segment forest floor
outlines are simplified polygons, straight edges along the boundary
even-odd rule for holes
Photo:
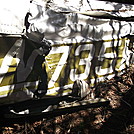
[[[126,69],[124,73],[118,77],[115,77],[111,79],[104,82],[100,83],[96,86],[94,90],[96,95],[96,97],[102,97],[107,99],[111,102],[110,103],[107,107],[91,108],[71,113],[53,117],[49,118],[44,118],[38,121],[33,122],[31,123],[17,124],[13,124],[9,126],[1,126],[0,131],[1,134],[134,134],[134,65],[131,65],[130,67]]]

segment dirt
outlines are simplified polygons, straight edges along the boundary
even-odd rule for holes
[[[1,134],[134,134],[134,65],[131,65],[130,67],[125,70],[124,69],[125,73],[120,76],[117,77],[117,76],[111,79],[104,82],[98,84],[94,89],[95,97],[102,97],[107,99],[111,102],[110,103],[107,107],[92,108],[75,112],[70,114],[66,114],[59,116],[48,118],[44,118],[38,121],[37,121],[30,123],[25,122],[24,124],[13,124],[9,126],[1,126]]]

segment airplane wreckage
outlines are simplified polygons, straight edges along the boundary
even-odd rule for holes
[[[103,98],[95,98],[91,90],[100,82],[118,75],[122,74],[124,69],[134,62],[133,45],[134,37],[133,39],[134,29],[134,5],[130,4],[92,0],[73,0],[63,1],[55,0],[51,3],[39,0],[4,0],[0,5],[0,83],[0,109],[2,115],[6,118],[16,118],[41,114],[58,110],[71,110],[71,108],[78,108],[81,106],[86,108],[93,107],[97,107],[109,104],[109,101]],[[91,93],[91,98],[87,100],[82,99],[85,97]]]

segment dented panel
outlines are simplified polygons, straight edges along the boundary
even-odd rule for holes
[[[97,83],[121,74],[125,68],[129,66],[134,61],[133,57],[133,35],[134,31],[133,12],[134,8],[133,5],[114,3],[108,3],[101,1],[90,1],[82,0],[83,4],[78,6],[72,5],[71,1],[60,3],[55,0],[54,3],[49,5],[43,1],[30,1],[24,9],[24,11],[20,9],[21,15],[12,8],[10,8],[10,13],[6,10],[9,8],[2,8],[3,13],[7,13],[6,19],[1,18],[0,27],[0,100],[0,105],[28,100],[35,97],[35,92],[39,86],[42,80],[44,84],[48,83],[48,89],[46,95],[59,96],[63,96],[71,93],[73,85],[76,80],[81,80],[87,82],[90,87],[94,87]],[[11,26],[7,21],[10,14],[13,15],[8,19],[12,19]],[[97,5],[95,2],[102,5],[100,9]],[[47,41],[51,43],[51,47],[47,42]]]

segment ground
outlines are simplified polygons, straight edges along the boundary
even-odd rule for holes
[[[110,103],[107,107],[92,108],[75,112],[74,113],[66,114],[54,117],[43,118],[40,120],[31,123],[17,124],[12,124],[9,126],[1,126],[1,133],[4,134],[58,134],[134,134],[134,80],[134,65],[132,65],[124,71],[126,72],[119,77],[115,77],[111,79],[104,82],[98,84],[96,88],[94,88],[94,91],[96,95],[96,97],[102,97],[107,99],[111,102]]]

